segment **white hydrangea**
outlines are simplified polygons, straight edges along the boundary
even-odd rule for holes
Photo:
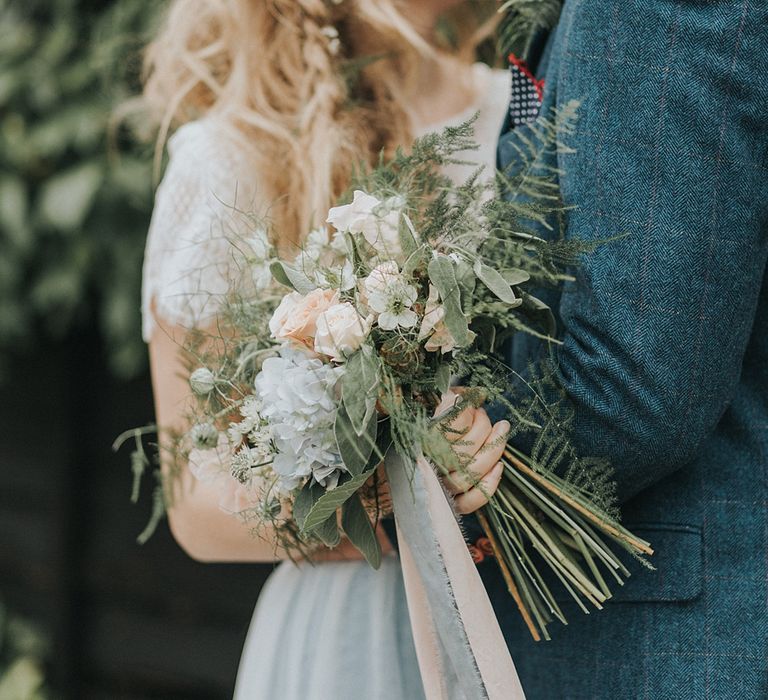
[[[269,422],[276,451],[272,468],[281,478],[283,489],[294,489],[307,478],[311,477],[325,488],[335,487],[342,472],[346,471],[336,447],[333,429],[338,403],[336,393],[337,384],[344,371],[343,367],[330,365],[299,350],[287,346],[281,349],[279,356],[267,359],[255,381],[255,388],[263,407],[260,415]]]

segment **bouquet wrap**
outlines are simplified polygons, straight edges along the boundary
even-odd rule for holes
[[[412,469],[406,469],[399,456],[391,452],[385,463],[396,518],[401,561],[418,658],[427,697],[444,700],[517,700],[525,697],[497,620],[477,570],[472,561],[452,509],[433,468],[421,457]]]

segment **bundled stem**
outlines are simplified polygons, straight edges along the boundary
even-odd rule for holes
[[[506,584],[534,640],[551,639],[546,627],[554,618],[568,624],[539,568],[545,563],[584,613],[590,612],[587,604],[599,610],[612,594],[601,567],[621,586],[630,573],[604,541],[611,540],[637,556],[654,554],[650,544],[634,535],[603,511],[583,493],[552,473],[537,470],[527,457],[508,445],[503,455],[504,474],[500,485],[487,506],[478,513],[478,519],[487,536]],[[536,553],[536,559],[531,555],[530,548]]]

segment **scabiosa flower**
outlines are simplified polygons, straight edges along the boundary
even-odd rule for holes
[[[230,462],[230,472],[233,478],[242,484],[248,484],[253,476],[258,475],[264,467],[270,464],[272,460],[272,456],[268,453],[265,454],[262,450],[250,447],[243,447],[234,454]]]
[[[378,314],[378,326],[384,330],[393,330],[399,327],[404,328],[411,328],[418,322],[418,316],[411,308],[418,296],[417,289],[412,285],[408,284],[399,277],[387,281],[385,285],[368,296],[368,304],[372,310]]]

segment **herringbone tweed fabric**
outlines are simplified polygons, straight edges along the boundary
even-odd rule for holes
[[[538,72],[546,78],[544,110],[576,98],[583,103],[572,154],[559,156],[564,203],[577,207],[568,214],[568,237],[590,240],[628,234],[589,253],[558,301],[564,345],[557,350],[560,378],[578,414],[576,437],[582,453],[607,456],[616,467],[626,522],[657,547],[656,572],[637,571],[605,611],[586,616],[571,608],[569,627],[553,626],[553,642],[531,642],[492,562],[480,564],[529,700],[650,698],[655,699],[768,698],[768,283],[765,278],[768,240],[768,3],[758,0],[566,0],[559,25],[547,45]],[[512,360],[519,369],[536,350],[531,342],[517,342]],[[502,167],[512,159],[514,132],[503,134],[498,155]]]

